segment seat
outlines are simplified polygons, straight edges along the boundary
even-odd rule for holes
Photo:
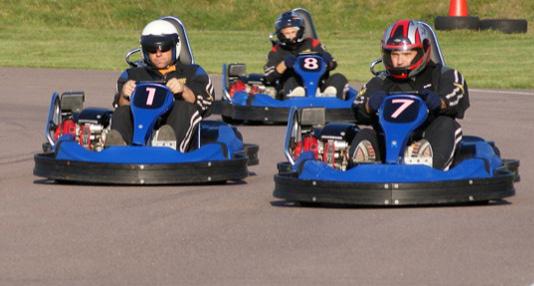
[[[306,38],[311,38],[317,39],[319,38],[317,33],[310,13],[306,10],[302,8],[296,8],[291,11],[303,18],[304,26],[304,32],[303,37]]]
[[[425,22],[421,21],[417,21],[421,24],[425,27],[426,27],[427,31],[429,34],[432,41],[431,46],[432,49],[431,54],[431,59],[434,63],[439,64],[443,64],[441,65],[446,66],[446,64],[436,35],[433,29],[430,25]]]
[[[172,16],[167,16],[159,18],[169,22],[175,26],[177,30],[179,35],[179,39],[181,42],[181,50],[179,54],[179,62],[186,64],[194,64],[194,59],[189,42],[189,41],[185,27],[179,18]]]

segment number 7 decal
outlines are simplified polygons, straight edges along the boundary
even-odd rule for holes
[[[152,87],[147,87],[146,90],[148,94],[146,104],[147,106],[151,106],[153,103],[155,93],[156,89]]]
[[[393,99],[392,102],[394,104],[398,104],[398,103],[402,104],[395,110],[391,116],[392,118],[396,118],[405,110],[412,104],[413,104],[414,100],[410,99]]]

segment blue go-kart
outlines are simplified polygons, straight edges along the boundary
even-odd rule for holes
[[[413,131],[425,121],[429,111],[424,102],[415,94],[390,94],[384,101],[379,109],[379,121],[384,134],[383,147],[385,154],[383,161],[372,164],[353,164],[354,149],[352,142],[359,132],[367,132],[353,123],[326,123],[324,109],[293,109],[289,116],[285,144],[285,154],[288,161],[277,164],[279,172],[275,177],[275,185],[274,196],[282,199],[304,203],[331,203],[380,206],[401,205],[472,203],[476,202],[483,203],[508,197],[515,194],[513,183],[519,180],[519,161],[510,159],[501,159],[499,151],[495,144],[478,137],[464,136],[455,154],[453,165],[446,171],[435,169],[429,166],[428,160],[405,158],[405,150]],[[421,22],[430,34],[432,42],[431,61],[446,65],[436,35],[428,24]],[[382,60],[377,58],[371,65],[371,72],[375,75],[380,75],[374,69]]]
[[[131,105],[134,127],[132,146],[116,146],[104,147],[105,138],[109,131],[112,111],[101,108],[83,108],[84,93],[53,93],[45,133],[48,141],[42,146],[45,152],[35,155],[34,174],[51,180],[89,183],[112,184],[177,184],[219,182],[230,180],[240,180],[248,176],[247,165],[258,164],[257,154],[258,146],[243,144],[241,135],[236,129],[222,122],[210,121],[202,121],[196,139],[195,148],[188,152],[182,153],[169,146],[168,142],[158,142],[155,138],[155,127],[159,118],[172,108],[174,96],[166,86],[156,83],[139,83],[131,98]]]
[[[384,133],[385,156],[382,162],[352,165],[350,160],[352,139],[360,130],[356,125],[349,123],[332,123],[324,125],[324,110],[314,109],[292,110],[289,119],[285,142],[285,153],[288,161],[278,164],[279,173],[275,177],[275,185],[274,196],[286,200],[307,203],[329,203],[384,206],[391,205],[446,204],[484,202],[502,199],[515,194],[513,182],[519,180],[518,161],[501,159],[497,148],[494,143],[475,136],[464,136],[456,153],[453,166],[447,171],[439,170],[414,160],[403,160],[411,133],[427,119],[428,111],[426,104],[415,94],[395,94],[387,96],[378,112],[380,124]],[[310,126],[325,126],[321,128],[310,128]]]
[[[45,129],[46,141],[43,145],[43,152],[34,156],[35,163],[34,175],[57,181],[104,184],[181,184],[223,182],[231,180],[240,180],[248,176],[248,165],[258,165],[258,146],[253,144],[244,144],[240,132],[235,128],[223,122],[205,120],[201,121],[190,151],[182,153],[173,148],[173,142],[158,141],[156,134],[160,119],[174,104],[174,96],[166,86],[160,83],[139,82],[131,97],[131,108],[134,127],[132,145],[104,147],[106,136],[110,131],[112,111],[104,108],[83,108],[85,97],[84,92],[53,93]],[[179,60],[187,64],[194,63],[184,26],[178,18],[169,16],[161,18],[177,26],[182,44]],[[143,65],[142,59],[134,62],[129,60],[131,55],[139,52],[138,48],[127,53],[126,60],[131,66]]]
[[[305,96],[280,98],[278,90],[273,86],[266,85],[263,80],[263,75],[257,74],[247,74],[245,64],[223,64],[222,77],[223,95],[220,104],[220,112],[224,121],[232,123],[240,123],[244,121],[271,123],[286,123],[289,111],[292,107],[302,108],[307,107],[322,107],[326,109],[326,116],[328,121],[343,120],[354,120],[354,115],[351,106],[358,92],[353,87],[349,88],[342,98],[321,93],[319,87],[322,78],[327,71],[326,64],[322,57],[316,54],[305,53],[299,55],[293,67],[294,71],[301,79],[305,92]],[[303,36],[318,38],[310,15],[306,10],[299,8],[293,10],[304,19],[305,31]]]

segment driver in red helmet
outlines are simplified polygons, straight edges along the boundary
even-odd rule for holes
[[[398,20],[385,30],[381,44],[383,61],[386,71],[381,73],[370,80],[363,86],[355,102],[356,116],[359,122],[367,122],[373,126],[374,130],[364,129],[361,135],[354,138],[351,156],[353,163],[379,161],[381,157],[379,146],[381,139],[377,138],[375,130],[379,130],[377,112],[384,98],[391,92],[411,92],[416,91],[425,102],[430,111],[427,121],[413,134],[413,140],[405,153],[405,161],[413,159],[438,169],[448,170],[453,162],[453,158],[458,144],[462,138],[462,129],[456,119],[461,119],[469,105],[468,90],[466,81],[458,70],[444,66],[431,60],[432,46],[432,37],[428,28],[422,22],[411,20]]]
[[[264,78],[267,84],[275,86],[279,90],[282,97],[295,96],[304,96],[305,94],[301,80],[295,73],[292,68],[296,60],[296,58],[300,53],[309,52],[318,53],[325,61],[327,65],[327,71],[321,80],[320,89],[323,93],[329,96],[336,96],[343,99],[345,92],[348,87],[348,81],[342,74],[338,74],[329,75],[329,72],[337,67],[337,63],[330,53],[326,51],[318,39],[308,37],[304,37],[305,26],[303,18],[293,11],[288,11],[281,14],[277,19],[275,23],[275,30],[278,41],[273,46],[268,55],[268,59],[264,69]]]

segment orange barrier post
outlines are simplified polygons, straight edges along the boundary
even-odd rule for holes
[[[454,17],[463,16],[468,16],[468,13],[467,0],[451,0],[450,3],[449,12],[449,16],[456,16]]]

